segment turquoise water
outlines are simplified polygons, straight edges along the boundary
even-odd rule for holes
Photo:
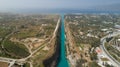
[[[69,67],[68,60],[67,62],[66,56],[65,43],[65,36],[64,23],[64,15],[62,13],[61,18],[61,23],[62,21],[61,30],[61,48],[60,52],[61,50],[60,54],[61,52],[60,57],[60,62],[58,63],[58,67]]]

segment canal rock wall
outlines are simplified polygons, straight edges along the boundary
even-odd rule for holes
[[[49,57],[43,61],[43,63],[44,67],[57,67],[59,60],[60,53],[60,49],[61,41],[60,43],[61,31],[61,21],[59,21],[58,24],[58,26],[56,30],[55,28],[56,32],[55,34],[54,32],[55,36],[52,40],[50,44],[52,47],[51,51],[53,52],[49,55],[51,56],[47,56]]]
[[[75,42],[74,38],[71,33],[71,30],[70,30],[68,22],[65,21],[65,31],[66,37],[65,35],[66,39],[66,43],[65,41],[66,46],[67,56],[67,58],[69,62],[69,66],[72,67],[77,67],[77,62],[78,62],[80,58],[80,54],[78,50],[79,50],[78,47],[74,46],[76,45]]]

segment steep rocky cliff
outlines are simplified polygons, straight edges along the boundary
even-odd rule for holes
[[[61,38],[61,23],[60,21],[59,26],[57,30],[56,35],[52,41],[50,45],[51,45],[52,49],[51,47],[52,55],[51,53],[49,57],[48,55],[48,58],[43,61],[44,66],[47,67],[57,67],[58,61],[59,63],[60,51],[60,47],[61,43],[60,38],[61,40],[60,36]]]

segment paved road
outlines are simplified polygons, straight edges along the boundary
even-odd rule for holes
[[[106,53],[106,55],[113,64],[118,67],[120,66],[120,61],[119,63],[116,59],[112,57],[106,49],[105,46],[106,38],[109,38],[115,36],[120,35],[120,32],[116,32],[112,34],[110,34],[102,38],[101,39],[101,43],[100,47],[102,50],[105,55]]]

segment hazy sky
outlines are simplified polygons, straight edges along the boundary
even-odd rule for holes
[[[84,8],[95,7],[95,6],[106,5],[120,3],[120,0],[0,0],[0,10],[13,9],[18,9],[22,8],[20,9],[27,8],[31,8],[29,9],[34,8],[36,9],[37,7],[38,9],[43,8],[49,9],[54,8],[82,8],[80,9]]]

